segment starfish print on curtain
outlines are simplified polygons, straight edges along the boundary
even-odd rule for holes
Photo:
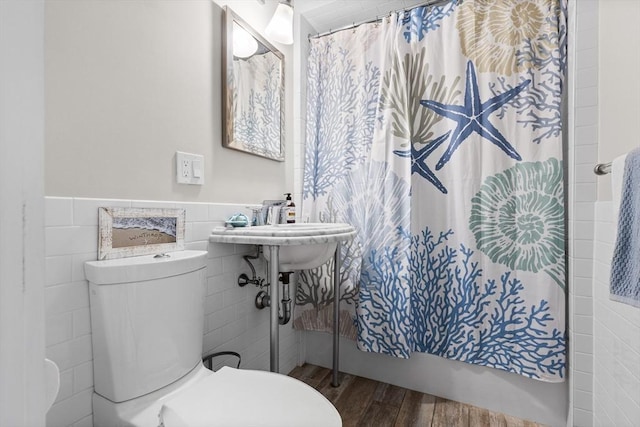
[[[448,193],[447,189],[428,166],[426,162],[427,157],[449,137],[450,131],[417,149],[412,145],[410,150],[394,150],[393,153],[401,157],[411,157],[411,168],[412,174],[417,173],[430,182],[444,194]]]
[[[505,104],[515,97],[528,86],[531,80],[526,80],[517,86],[507,91],[497,95],[484,102],[481,102],[475,68],[472,61],[468,61],[466,71],[466,85],[464,101],[464,105],[449,105],[430,100],[419,101],[422,105],[440,115],[455,121],[459,123],[453,133],[448,147],[436,165],[436,170],[440,170],[450,159],[453,154],[465,139],[475,132],[497,146],[509,156],[518,161],[522,159],[515,149],[498,130],[488,120],[490,114],[501,108]]]

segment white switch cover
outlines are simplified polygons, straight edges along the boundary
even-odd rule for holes
[[[196,178],[201,178],[202,176],[202,161],[198,159],[194,159],[192,162],[193,177]]]
[[[176,183],[200,185],[204,184],[204,159],[202,155],[200,155],[176,151]]]

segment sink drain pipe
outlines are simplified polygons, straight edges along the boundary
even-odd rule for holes
[[[282,299],[281,297],[282,316],[278,315],[278,325],[285,325],[290,321],[292,313],[292,302],[290,298],[290,275],[294,272],[280,272],[279,281],[283,282],[282,289]],[[260,291],[256,296],[255,303],[256,308],[261,309],[271,306],[271,298],[268,293],[264,291]],[[276,284],[270,287],[278,286],[277,282]]]

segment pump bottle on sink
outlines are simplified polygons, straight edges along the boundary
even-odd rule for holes
[[[295,205],[291,197],[291,193],[284,193],[287,197],[286,196],[286,201],[284,209],[284,216],[285,222],[289,224],[294,223],[295,223],[296,212],[295,211]]]

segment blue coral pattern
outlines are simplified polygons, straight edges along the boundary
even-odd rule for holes
[[[452,1],[432,7],[421,7],[397,14],[379,24],[366,24],[356,29],[311,40],[308,74],[306,140],[302,212],[303,220],[352,222],[358,236],[342,249],[342,300],[353,319],[358,349],[403,358],[419,352],[511,372],[543,381],[557,382],[565,379],[565,229],[561,102],[566,62],[566,0],[529,0],[531,16],[527,34],[497,19],[509,19],[519,0],[469,2]],[[296,312],[320,311],[331,303],[331,289],[321,270],[301,273]],[[472,55],[466,54],[469,41],[483,46]],[[475,27],[489,30],[468,38]]]

